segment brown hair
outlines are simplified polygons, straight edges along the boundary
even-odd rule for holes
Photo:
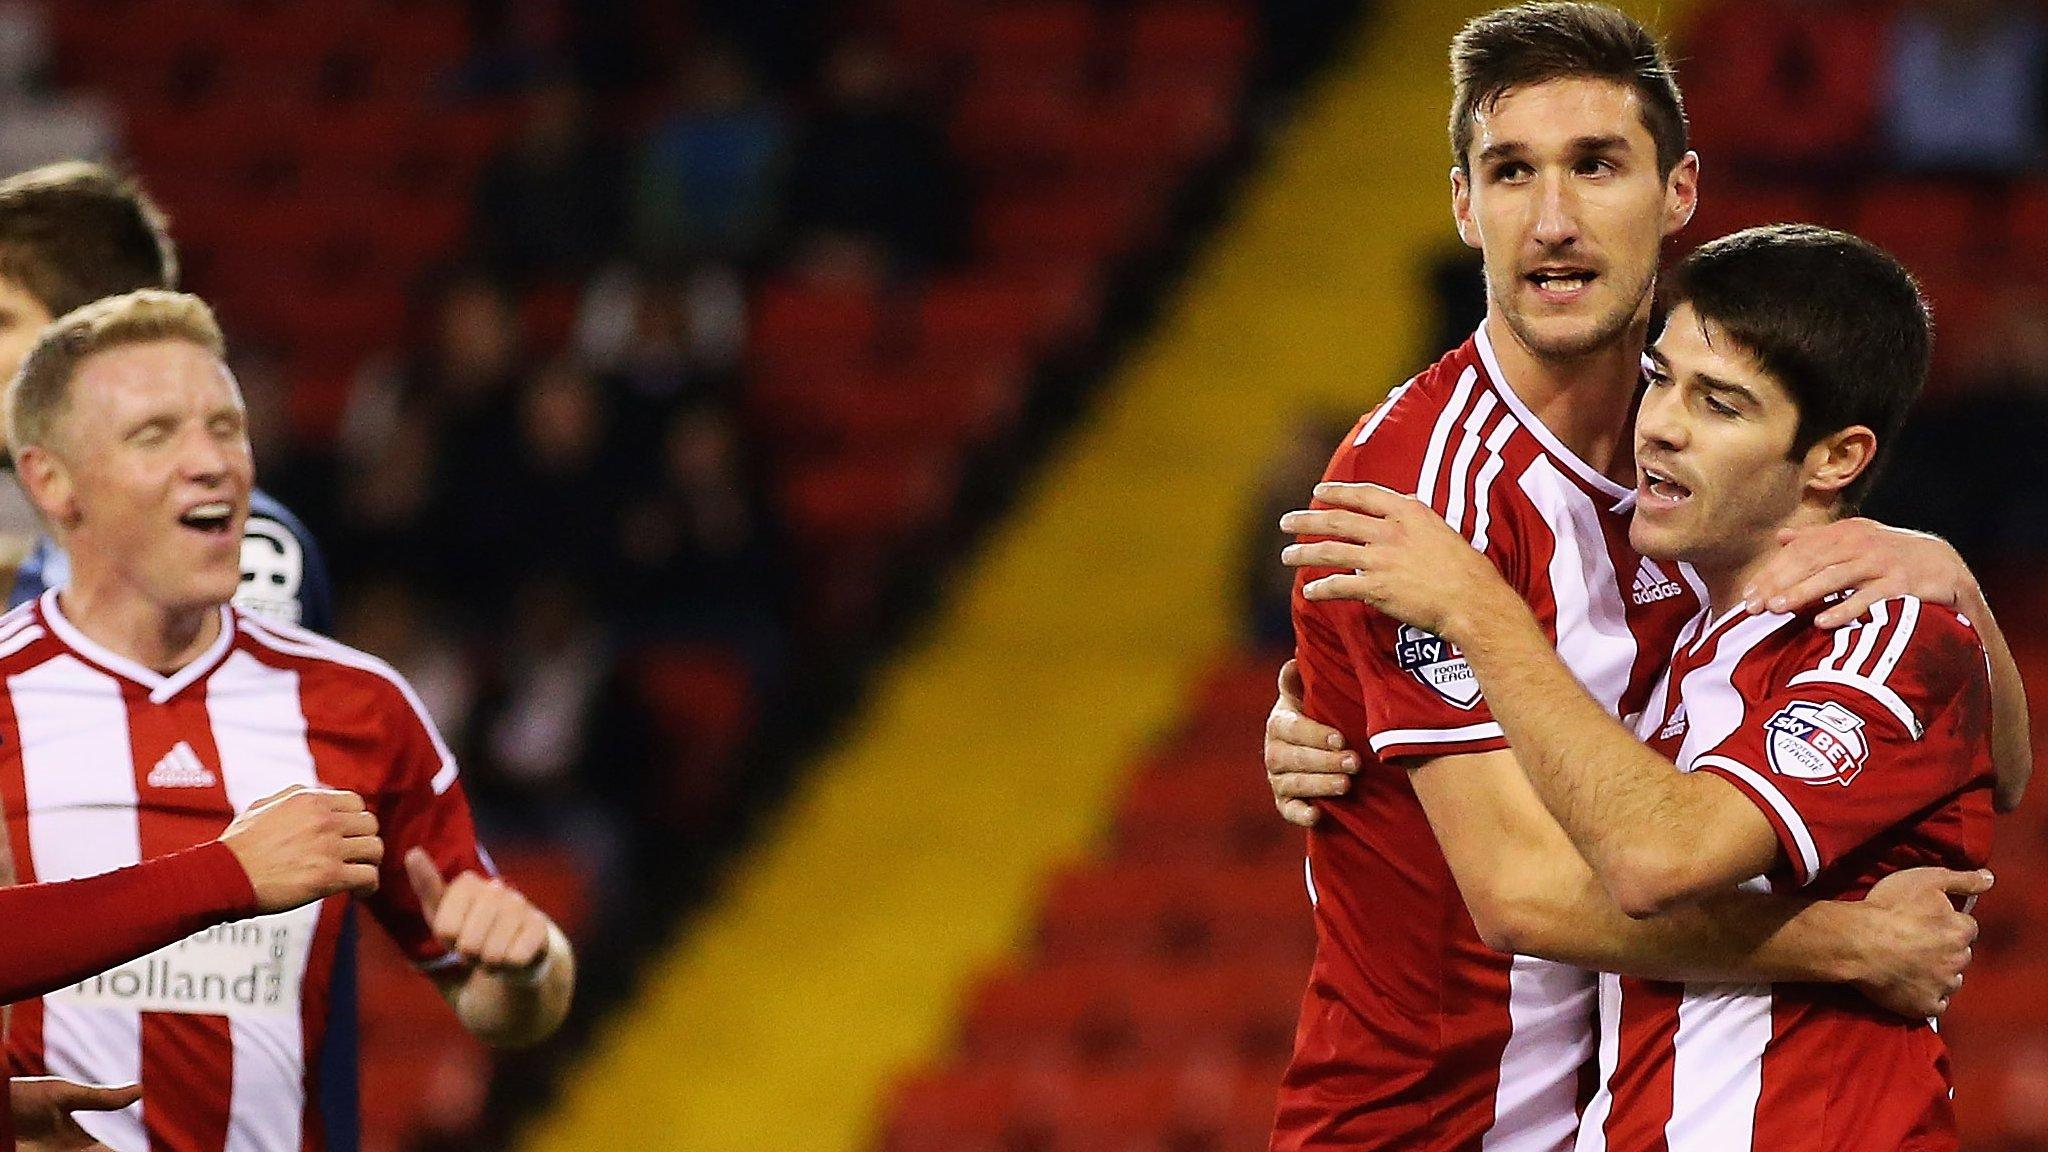
[[[182,339],[225,359],[224,337],[210,308],[196,296],[154,289],[146,289],[99,300],[64,315],[43,331],[7,390],[5,411],[8,439],[17,451],[31,445],[49,446],[54,429],[68,405],[70,384],[81,362],[93,355],[123,346]]]
[[[1465,169],[1474,133],[1474,114],[1488,111],[1508,90],[1564,78],[1596,78],[1631,86],[1638,96],[1642,119],[1655,143],[1660,172],[1668,175],[1688,150],[1688,132],[1682,97],[1673,68],[1654,36],[1628,15],[1603,3],[1541,2],[1503,8],[1473,19],[1453,38],[1450,55],[1453,96],[1449,127],[1455,166]]]
[[[99,299],[144,288],[175,289],[178,275],[177,259],[163,213],[135,182],[97,164],[70,160],[37,168],[0,182],[0,275],[17,282],[55,318]]]

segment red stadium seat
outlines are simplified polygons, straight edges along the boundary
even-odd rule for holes
[[[671,754],[663,817],[679,826],[693,826],[712,809],[729,776],[737,755],[759,720],[759,702],[753,687],[752,673],[738,653],[723,645],[699,642],[669,642],[647,647],[630,662],[629,676],[641,704],[648,709]]]
[[[751,355],[762,373],[773,376],[817,365],[846,366],[865,362],[874,351],[883,333],[883,303],[867,288],[815,285],[783,280],[764,285],[757,293],[751,318]]]
[[[984,82],[1074,85],[1084,80],[1095,50],[1099,27],[1095,7],[1084,0],[1024,0],[1003,4],[969,16],[964,47],[973,75]]]
[[[1704,15],[1682,40],[1694,145],[1717,164],[1803,165],[1855,157],[1869,149],[1877,114],[1878,70],[1884,57],[1885,9],[1877,5],[1810,5],[1781,0],[1729,0],[1704,7]]]
[[[1172,2],[1149,3],[1132,11],[1127,18],[1129,48],[1126,58],[1126,74],[1135,85],[1198,82],[1234,94],[1255,52],[1253,16],[1243,5],[1224,2]]]
[[[1929,181],[1891,181],[1864,188],[1858,198],[1852,231],[1898,257],[1915,275],[1926,276],[1981,269],[1984,257],[1995,245],[1993,205],[1978,191],[1960,183]]]
[[[996,267],[1095,267],[1148,245],[1154,239],[1161,207],[1159,194],[1153,187],[1119,180],[1026,191],[1021,194],[993,197],[980,206],[976,221],[976,248]]]
[[[1680,237],[1691,245],[1754,226],[1781,223],[1845,224],[1826,196],[1805,187],[1731,184],[1727,186],[1716,186],[1711,193],[1701,195],[1694,217]]]
[[[866,544],[891,544],[907,538],[932,525],[950,500],[957,482],[954,457],[948,452],[920,456],[864,455],[791,462],[781,484],[783,512],[792,536],[800,545],[816,545],[827,549]]]

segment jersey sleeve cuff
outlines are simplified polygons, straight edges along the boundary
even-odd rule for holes
[[[1455,728],[1390,729],[1371,734],[1368,738],[1369,748],[1382,760],[1462,754],[1500,750],[1509,746],[1499,723],[1489,721]]]
[[[1820,871],[1821,863],[1816,843],[1802,816],[1766,774],[1725,756],[1705,755],[1695,761],[1693,770],[1709,772],[1728,781],[1759,808],[1773,827],[1800,886],[1810,884]]]

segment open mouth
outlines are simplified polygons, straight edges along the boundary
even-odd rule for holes
[[[233,515],[233,505],[226,501],[214,501],[193,506],[179,517],[180,524],[190,529],[212,535],[226,535],[231,527]]]
[[[1638,487],[1639,505],[1663,508],[1672,508],[1692,497],[1692,490],[1674,479],[1669,473],[1645,466],[1639,466],[1639,483]]]
[[[1578,299],[1597,279],[1599,274],[1588,268],[1552,266],[1535,270],[1524,277],[1547,300],[1563,303]]]

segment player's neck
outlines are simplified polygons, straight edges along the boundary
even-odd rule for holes
[[[1634,406],[1641,381],[1641,363],[1647,322],[1633,323],[1623,338],[1585,355],[1569,358],[1542,357],[1525,345],[1502,316],[1490,310],[1485,323],[1490,342],[1507,382],[1524,405],[1576,456],[1604,475],[1632,487],[1635,479],[1630,431]]]
[[[1816,527],[1837,518],[1833,510],[1802,506],[1776,526],[1761,531],[1750,548],[1710,558],[1702,558],[1689,561],[1705,587],[1708,598],[1709,619],[1716,619],[1743,603],[1744,596],[1781,548],[1776,536],[1783,530]]]
[[[82,580],[74,569],[72,582],[59,593],[59,606],[65,618],[83,635],[106,649],[163,675],[173,674],[204,653],[219,635],[221,613],[218,606],[167,609],[104,581]]]

